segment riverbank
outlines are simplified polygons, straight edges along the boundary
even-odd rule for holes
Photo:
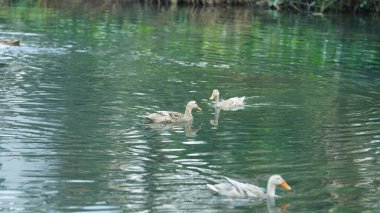
[[[332,13],[359,13],[380,14],[380,0],[354,0],[350,1],[342,0],[321,0],[317,1],[309,0],[142,0],[146,3],[163,4],[193,5],[206,6],[215,6],[219,5],[234,6],[247,6],[256,7],[264,9],[269,9],[287,11],[291,11],[297,13],[311,13],[315,14]]]
[[[4,0],[0,2],[0,6],[14,6],[21,5],[30,6],[30,5],[46,7],[61,7],[64,5],[73,8],[80,7],[84,5],[92,5],[89,7],[109,8],[116,9],[119,7],[132,4],[152,5],[165,6],[185,6],[208,7],[215,7],[219,6],[228,7],[246,7],[261,10],[266,10],[270,9],[280,11],[301,14],[312,14],[316,15],[331,14],[353,14],[374,15],[376,16],[380,14],[380,0],[298,0],[70,0],[66,1],[54,0],[46,0],[34,2],[26,1],[18,1]]]

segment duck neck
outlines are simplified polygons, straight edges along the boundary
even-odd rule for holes
[[[270,197],[275,197],[276,195],[275,196],[276,185],[270,181],[268,181],[267,190],[267,196]]]
[[[193,109],[188,106],[186,106],[186,109],[184,115],[184,120],[192,120],[193,118],[191,111],[193,111],[191,110]]]
[[[216,95],[215,99],[216,103],[217,104],[218,104],[220,100],[219,99],[219,95]]]

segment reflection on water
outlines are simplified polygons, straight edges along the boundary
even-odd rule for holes
[[[221,109],[215,107],[214,117],[215,118],[210,120],[210,124],[214,126],[218,126],[219,122],[220,113]]]
[[[220,117],[221,111],[232,111],[243,110],[245,108],[244,104],[243,106],[239,106],[228,109],[228,110],[215,107],[214,115],[214,119],[212,119],[210,120],[210,124],[216,127],[216,125],[217,127],[219,123],[219,119]]]
[[[163,124],[159,123],[152,123],[148,124],[150,128],[151,128],[157,131],[161,136],[166,135],[170,135],[173,133],[170,133],[171,131],[175,133],[179,133],[179,134],[183,133],[188,137],[195,137],[200,129],[200,128],[193,129],[193,122],[178,122],[176,123]]]
[[[365,17],[305,17],[235,8],[202,8],[152,7],[111,1],[106,4],[57,1],[26,3],[10,2],[0,9],[0,37],[21,39],[21,47],[0,47],[0,209],[5,212],[145,212],[379,212],[379,148],[380,140],[379,63],[380,39],[378,26]],[[229,200],[212,194],[205,185],[226,176],[244,181],[265,185],[268,174],[281,173],[295,190],[292,194],[280,192],[276,204],[249,200]],[[203,110],[195,115],[192,123],[165,125],[148,124],[141,116],[158,108],[181,109],[185,100],[198,100]],[[225,97],[243,94],[247,97],[244,109],[229,111],[217,111],[207,98],[214,87],[226,92]]]
[[[267,202],[266,200],[267,205],[268,213],[282,213],[286,212],[286,210],[289,206],[289,204],[281,204],[280,206],[276,206],[275,199],[273,198],[267,198]]]
[[[289,212],[288,209],[290,206],[290,204],[282,202],[278,204],[275,203],[277,202],[273,199],[258,200],[246,199],[241,199],[243,198],[236,199],[221,197],[214,197],[210,198],[207,198],[212,201],[213,205],[219,206],[220,209],[226,209],[222,212],[242,212],[241,209],[246,209],[244,212],[248,209],[248,211],[258,212],[273,213],[282,213]]]

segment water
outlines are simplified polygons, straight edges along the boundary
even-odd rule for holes
[[[44,5],[20,2],[0,8],[0,37],[22,39],[21,47],[0,46],[0,210],[7,212],[379,212],[380,95],[380,29],[373,17],[307,17],[255,11],[247,9],[154,7],[143,5],[86,3],[80,4],[50,1]],[[274,173],[281,174],[293,189],[289,192],[278,188],[275,207],[256,200],[234,200],[218,196],[207,189],[206,185],[224,181],[224,176],[266,187],[267,178]],[[142,116],[157,110],[183,111],[188,100],[196,100],[203,110],[193,113],[194,121],[191,126],[153,125],[147,123]],[[214,87],[219,89],[223,98],[246,95],[246,104],[243,109],[232,111],[221,111],[216,120],[212,102],[208,100]]]

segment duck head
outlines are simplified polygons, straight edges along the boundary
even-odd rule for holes
[[[276,185],[281,185],[282,187],[283,188],[287,190],[291,190],[291,188],[286,182],[280,175],[272,175],[269,180],[268,182],[271,184]]]
[[[219,91],[216,89],[215,88],[212,92],[210,99],[210,100],[214,100],[215,98],[219,96]]]
[[[187,104],[186,108],[192,109],[196,109],[197,111],[201,111],[202,110],[198,105],[196,101],[189,101]]]

